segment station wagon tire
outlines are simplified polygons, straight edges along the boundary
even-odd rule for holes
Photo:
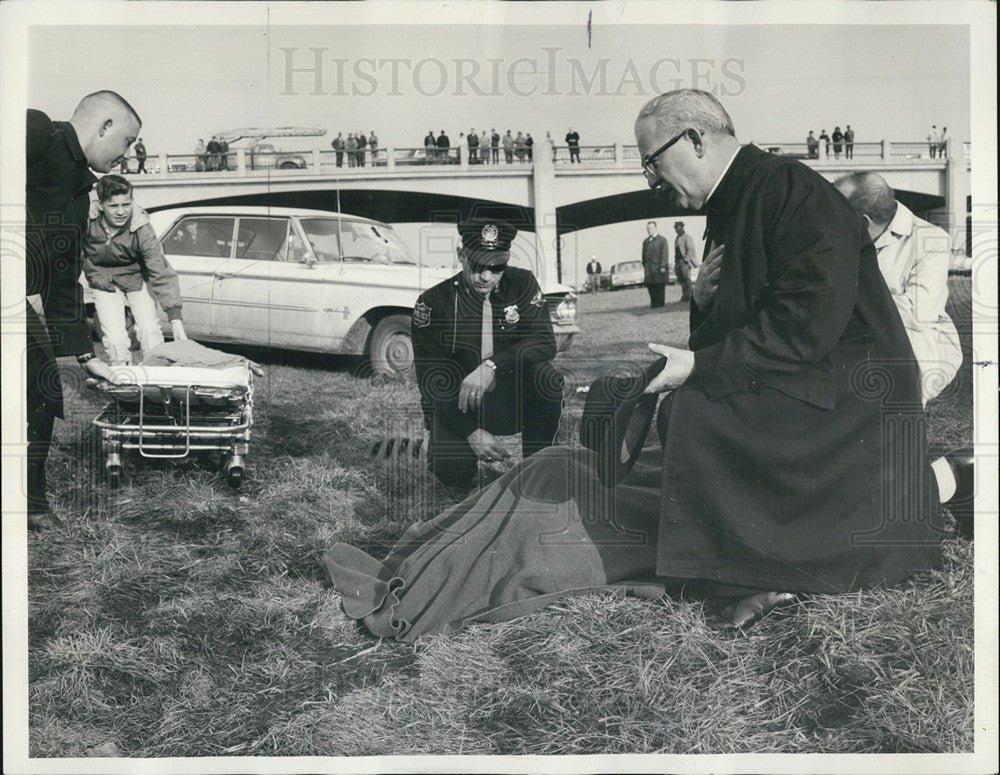
[[[280,164],[280,169],[298,169],[298,166],[295,162],[287,161]]]
[[[410,329],[410,317],[401,313],[384,317],[374,328],[371,335],[368,354],[372,369],[377,374],[408,380],[415,379],[414,357]]]

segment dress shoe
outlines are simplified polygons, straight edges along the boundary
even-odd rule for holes
[[[944,504],[955,519],[959,535],[972,541],[974,530],[974,499],[975,491],[974,468],[974,451],[972,447],[964,447],[947,452],[944,456],[953,472],[956,484],[956,490],[953,496]]]
[[[732,606],[729,625],[735,628],[745,631],[761,620],[776,608],[793,604],[797,599],[794,593],[768,591],[757,593],[741,598]]]
[[[27,514],[27,525],[29,530],[36,531],[42,531],[56,529],[62,530],[64,526],[63,522],[52,512],[48,510],[42,512]]]

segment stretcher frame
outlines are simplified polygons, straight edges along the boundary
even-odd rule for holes
[[[117,487],[121,481],[124,451],[138,451],[140,458],[159,459],[184,459],[194,452],[223,452],[222,470],[229,485],[236,489],[242,484],[253,422],[253,376],[248,364],[225,369],[175,366],[165,367],[126,366],[112,367],[110,380],[93,381],[92,388],[110,400],[91,423],[99,430],[105,459],[104,472],[110,486]]]

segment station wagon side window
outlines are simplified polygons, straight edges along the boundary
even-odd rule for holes
[[[164,252],[169,255],[193,256],[223,258],[230,258],[233,244],[234,217],[216,216],[190,216],[184,218],[175,225],[161,242]]]
[[[235,257],[255,261],[287,260],[288,250],[287,239],[289,231],[290,219],[282,217],[251,217],[241,216],[239,220]]]
[[[339,237],[341,261],[356,262],[386,264],[417,264],[416,260],[410,255],[408,250],[395,234],[391,228],[371,222],[330,219],[303,219],[302,226],[316,247],[312,234],[316,232],[319,223],[323,223],[323,230],[332,232],[329,237]]]

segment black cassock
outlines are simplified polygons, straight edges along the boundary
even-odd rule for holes
[[[882,276],[863,222],[831,184],[800,162],[768,154],[751,145],[742,148],[708,204],[708,244],[726,245],[717,296],[704,313],[692,305],[690,347],[695,353],[695,370],[669,403],[669,431],[664,455],[657,561],[658,573],[776,589],[835,592],[897,581],[912,571],[938,563],[941,532],[936,485],[926,457],[926,420],[921,405],[918,368],[901,321]]]

